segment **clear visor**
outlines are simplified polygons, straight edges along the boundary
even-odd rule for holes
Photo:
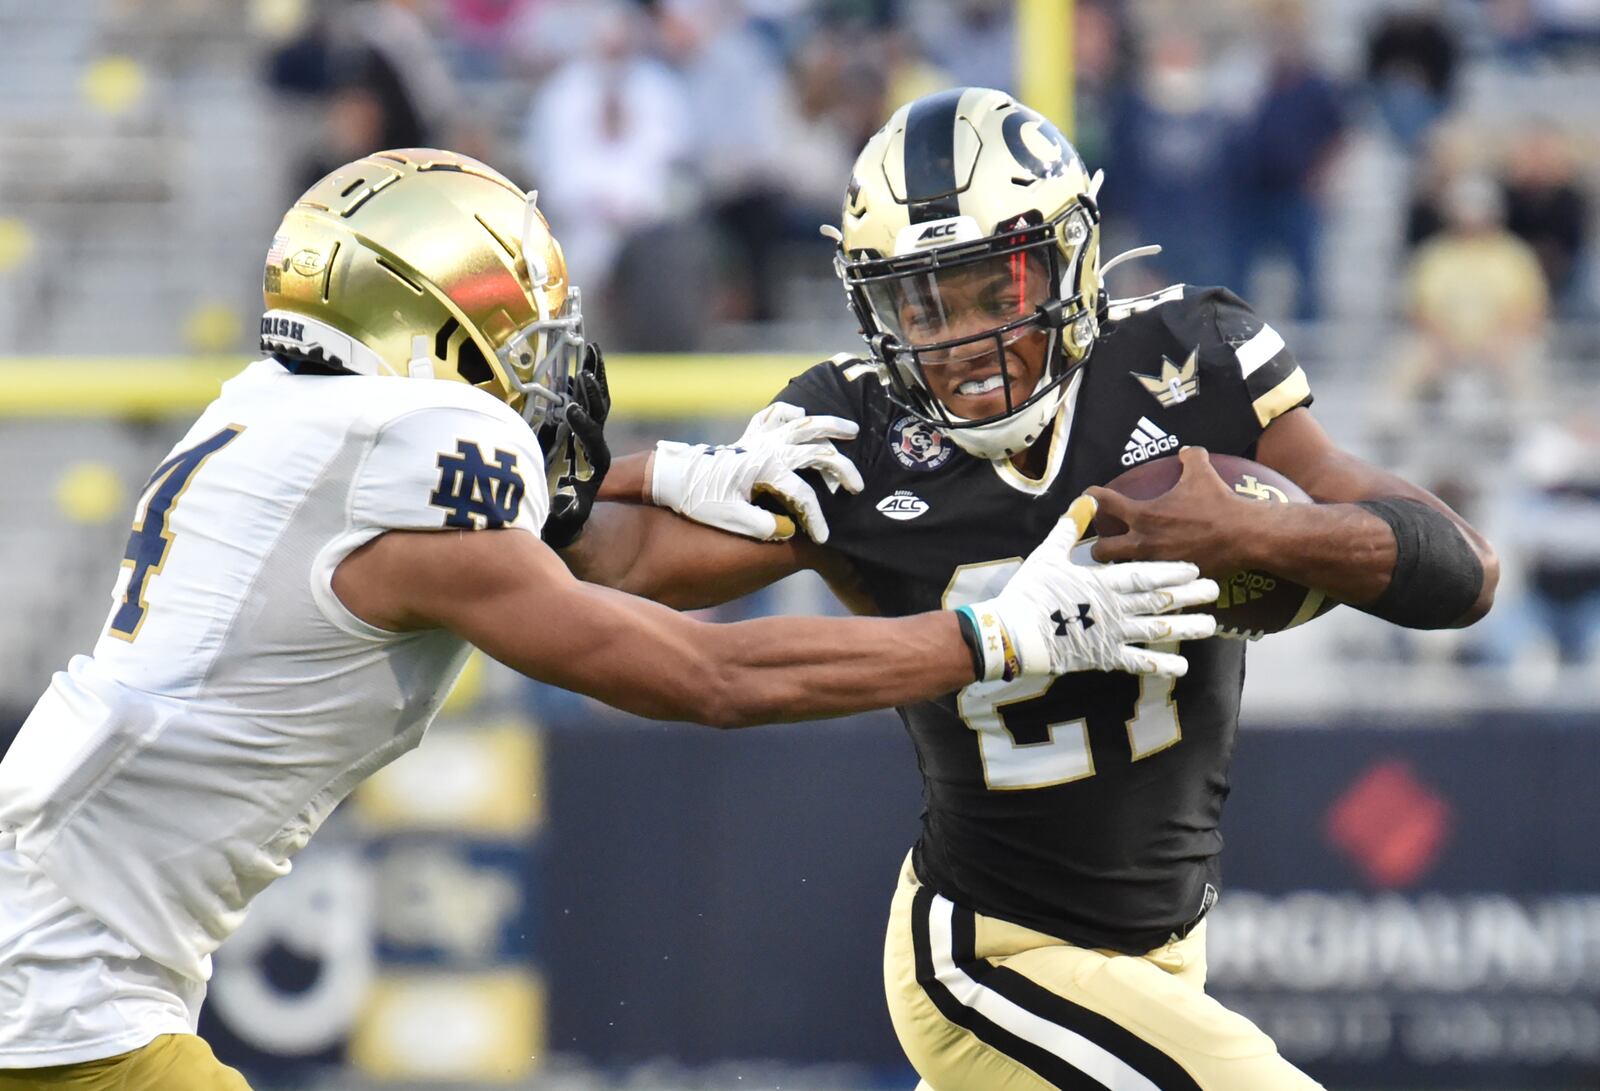
[[[947,363],[994,350],[996,336],[1006,345],[1031,331],[1029,321],[1054,294],[1045,255],[1038,247],[1008,254],[989,256],[947,268],[915,272],[879,279],[862,285],[877,324],[905,347],[917,351],[923,365]]]
[[[536,430],[555,412],[572,400],[572,379],[581,363],[585,344],[583,335],[580,291],[575,286],[569,290],[558,315],[535,321],[520,329],[497,353],[511,381],[524,396],[521,414]]]

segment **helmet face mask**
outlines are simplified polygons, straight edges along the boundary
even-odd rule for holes
[[[1073,149],[1049,122],[998,91],[968,88],[942,92],[903,106],[869,142],[856,162],[846,203],[835,266],[873,356],[883,368],[896,401],[976,456],[999,459],[1019,453],[1041,438],[1063,401],[1064,386],[1087,357],[1099,330],[1099,213],[1093,199],[1094,186]]]
[[[586,343],[583,335],[580,290],[571,286],[559,312],[551,317],[538,319],[519,329],[496,353],[512,388],[523,396],[519,412],[535,430],[556,415],[571,401],[572,382],[582,358]]]

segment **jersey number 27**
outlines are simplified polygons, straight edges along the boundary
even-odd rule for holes
[[[957,694],[957,709],[964,723],[977,733],[986,782],[990,789],[1009,790],[1048,787],[1092,776],[1095,772],[1086,718],[1046,723],[1040,735],[1036,705],[1059,679],[1046,677],[970,683]],[[1139,695],[1125,727],[1133,760],[1139,760],[1179,742],[1181,735],[1171,677],[1139,676]],[[961,566],[956,570],[943,596],[943,608],[951,609],[994,597],[1021,565],[1021,557]],[[1176,651],[1177,644],[1159,645],[1160,650]]]

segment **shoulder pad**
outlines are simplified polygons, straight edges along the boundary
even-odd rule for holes
[[[1279,333],[1233,292],[1223,287],[1176,285],[1149,295],[1112,303],[1108,316],[1157,323],[1158,336],[1173,346],[1161,363],[1161,370],[1141,379],[1148,391],[1169,405],[1164,390],[1173,390],[1173,404],[1195,391],[1202,375],[1211,376],[1205,385],[1221,383],[1224,388],[1242,389],[1259,427],[1264,428],[1277,416],[1311,400],[1309,382]]]
[[[847,353],[840,353],[811,367],[793,378],[774,400],[799,405],[809,412],[851,416],[859,416],[873,397],[887,385],[887,378],[879,363]]]
[[[873,463],[882,444],[877,438],[887,434],[891,405],[882,366],[871,360],[849,354],[839,354],[813,366],[791,380],[772,400],[800,407],[808,414],[836,416],[853,421],[861,427],[857,439],[835,441],[837,447],[851,456],[864,471]]]
[[[1282,337],[1228,288],[1176,285],[1157,293],[1117,303],[1128,305],[1124,317],[1147,313],[1150,319],[1160,323],[1185,354],[1198,350],[1202,368],[1235,371],[1245,378],[1286,351]]]
[[[428,410],[461,411],[484,416],[514,430],[528,428],[518,412],[494,395],[462,382],[405,378],[394,376],[350,376],[337,379],[359,384],[364,417],[374,429],[381,429],[390,421]]]
[[[888,380],[883,365],[873,360],[846,353],[838,353],[826,362],[835,369],[841,379],[848,383],[870,378],[881,385],[887,385]]]
[[[486,396],[468,404],[426,405],[389,417],[377,431],[352,485],[350,512],[353,525],[381,530],[492,529],[514,524],[538,533],[549,510],[543,460],[535,436],[517,415],[501,404],[504,414],[493,409],[496,399]]]
[[[1257,315],[1250,306],[1227,288],[1190,289],[1186,301],[1195,304],[1183,317],[1197,326],[1189,336],[1195,336],[1202,360],[1242,381],[1260,427],[1265,428],[1273,419],[1291,409],[1311,402],[1311,390],[1306,376],[1279,332]]]

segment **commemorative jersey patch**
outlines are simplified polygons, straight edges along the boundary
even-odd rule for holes
[[[890,429],[888,442],[896,460],[906,468],[925,472],[936,470],[945,464],[954,453],[955,445],[938,429],[908,414],[896,420]]]

